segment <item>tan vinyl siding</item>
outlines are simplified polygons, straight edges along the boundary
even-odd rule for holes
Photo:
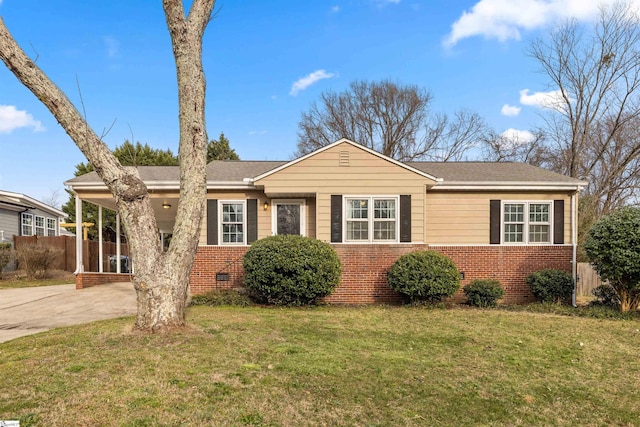
[[[571,243],[571,198],[569,193],[507,192],[491,193],[487,192],[443,191],[430,191],[427,195],[426,220],[426,243],[433,244],[489,244],[489,229],[490,225],[489,200],[540,201],[564,200],[564,240],[566,244]]]
[[[328,150],[316,154],[300,162],[257,181],[256,185],[264,186],[265,193],[280,196],[284,194],[316,193],[316,212],[315,237],[324,241],[329,241],[331,224],[330,211],[331,195],[356,196],[387,196],[412,195],[412,242],[423,242],[425,238],[424,219],[424,200],[427,185],[432,185],[434,181],[349,144],[340,144]],[[349,151],[349,166],[341,166],[341,152]],[[344,153],[342,159],[344,164]]]

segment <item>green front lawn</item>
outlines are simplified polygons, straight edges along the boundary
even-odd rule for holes
[[[190,329],[164,336],[147,336],[130,333],[132,318],[61,329],[0,344],[0,420],[21,419],[21,425],[111,425],[118,426],[177,425],[328,426],[527,425],[638,425],[640,409],[640,322],[596,319],[499,310],[429,309],[422,307],[391,307],[287,309],[219,307],[192,307],[189,312]]]

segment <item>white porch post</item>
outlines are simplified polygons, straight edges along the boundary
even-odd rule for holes
[[[76,207],[75,205],[76,225],[76,269],[75,274],[81,273],[84,271],[83,262],[83,242],[82,238],[83,234],[82,223],[82,202],[79,196],[76,193],[75,199]]]
[[[103,273],[103,236],[102,232],[103,226],[103,219],[102,206],[98,205],[98,227],[99,249],[99,265],[98,267],[99,273]]]
[[[116,213],[116,273],[120,274],[121,272],[121,248],[120,227],[120,218],[119,213]]]

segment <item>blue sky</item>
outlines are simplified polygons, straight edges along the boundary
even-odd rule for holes
[[[207,29],[204,44],[204,65],[207,78],[207,125],[209,137],[216,139],[222,130],[243,160],[289,160],[296,148],[299,117],[324,90],[343,91],[352,81],[389,79],[405,84],[416,84],[429,89],[434,96],[433,110],[450,114],[462,107],[479,113],[497,132],[523,132],[541,123],[540,108],[554,94],[525,51],[532,38],[542,36],[558,23],[571,16],[587,23],[597,12],[597,0],[426,0],[242,1],[218,0],[216,16]],[[177,152],[177,94],[171,46],[160,1],[0,0],[0,16],[21,46],[80,109],[84,108],[89,123],[99,135],[110,129],[103,139],[112,148],[128,139]],[[0,189],[22,193],[45,200],[56,190],[62,193],[63,181],[72,177],[76,164],[85,159],[45,107],[0,63]]]

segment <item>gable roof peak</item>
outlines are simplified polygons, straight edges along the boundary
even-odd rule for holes
[[[259,180],[279,171],[289,167],[318,154],[342,144],[348,144],[352,146],[398,166],[439,183],[442,179],[434,176],[426,172],[413,167],[406,163],[401,162],[376,151],[370,148],[346,138],[342,138],[332,143],[327,145],[282,165],[255,177],[254,181]]]

